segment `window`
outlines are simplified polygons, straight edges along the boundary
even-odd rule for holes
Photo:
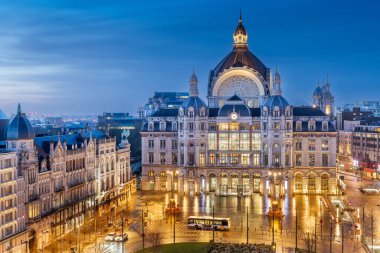
[[[154,126],[154,123],[153,122],[149,122],[148,127],[148,131],[153,131],[154,129],[153,130]]]
[[[296,129],[297,131],[301,131],[302,127],[301,122],[296,122]]]
[[[219,126],[219,131],[228,131],[229,130],[229,126],[228,123],[220,123]]]
[[[259,166],[260,164],[260,154],[256,153],[254,153],[253,156],[253,165],[255,166]]]
[[[278,154],[274,154],[273,157],[273,165],[276,166],[280,166],[280,155]]]
[[[265,121],[263,124],[263,130],[266,131],[267,129],[267,123]]]
[[[230,136],[230,150],[239,150],[239,133],[231,133]]]
[[[230,123],[230,131],[238,131],[239,129],[239,123]]]
[[[239,154],[233,153],[231,155],[231,164],[234,164],[235,165],[239,163]]]
[[[165,149],[166,145],[166,141],[164,140],[160,140],[160,149]]]
[[[328,131],[328,122],[324,121],[322,124],[322,130],[324,131]]]
[[[205,153],[200,153],[199,156],[199,164],[201,165],[205,165],[206,161],[205,163]]]
[[[226,165],[228,162],[228,155],[226,154],[220,154],[219,156],[220,160],[220,164],[222,165]]]
[[[211,150],[216,150],[217,148],[217,137],[216,133],[209,133],[208,136],[208,149]]]
[[[190,165],[194,165],[194,153],[189,153],[188,156],[188,164]]]
[[[149,149],[153,149],[154,147],[154,140],[148,140],[148,145]]]
[[[241,157],[241,164],[244,165],[249,165],[250,163],[250,155],[248,154],[242,154]]]
[[[178,144],[177,140],[172,140],[172,149],[178,149]]]
[[[152,164],[153,164],[154,160],[154,153],[153,152],[149,152],[149,156],[148,154],[149,158],[149,163]]]
[[[166,125],[164,121],[161,121],[160,124],[160,131],[165,131],[165,127]]]
[[[228,133],[220,133],[219,136],[219,149],[222,150],[228,150]]]
[[[301,166],[302,164],[302,155],[300,154],[296,154],[296,166]]]
[[[329,162],[328,163],[329,158],[328,160],[328,154],[322,154],[322,166],[328,166]]]
[[[285,166],[290,166],[290,157],[287,153],[285,156]]]
[[[322,140],[322,144],[321,147],[322,145],[322,150],[325,151],[327,151],[329,149],[328,146],[328,140]]]
[[[310,154],[309,157],[309,166],[315,166],[315,155],[314,154]]]
[[[172,153],[172,164],[177,164],[177,159],[178,161],[177,157],[177,153]]]
[[[325,174],[324,173],[321,177],[321,190],[324,191],[328,191],[329,189],[329,175]]]
[[[278,131],[280,130],[280,123],[278,122],[274,122],[273,126],[273,130]]]
[[[212,154],[209,155],[209,161],[210,165],[215,165],[216,160],[215,156],[216,155],[212,153]]]
[[[260,134],[261,133],[252,133],[252,150],[260,150],[261,145]]]
[[[303,179],[301,174],[299,173],[298,172],[295,176],[295,190],[300,191],[302,191],[302,183]]]
[[[188,129],[190,130],[194,130],[194,123],[188,123]]]
[[[200,123],[200,130],[205,130],[205,123],[201,122],[203,123]]]
[[[264,165],[268,165],[268,154],[264,154],[264,162],[263,160]]]
[[[240,150],[249,150],[249,133],[241,133],[240,136]]]
[[[275,109],[274,113],[274,117],[279,117],[280,113],[278,109]]]
[[[308,147],[309,151],[315,151],[315,140],[309,140],[308,143]]]
[[[296,148],[296,151],[302,151],[302,140],[296,140],[296,146],[295,144]]]
[[[312,121],[309,121],[308,125],[309,123],[309,131],[315,131],[315,122],[311,120]]]
[[[181,128],[178,130],[182,131],[183,129],[183,123],[181,122],[179,126]]]
[[[286,125],[286,129],[288,130],[292,130],[292,122],[287,122]]]

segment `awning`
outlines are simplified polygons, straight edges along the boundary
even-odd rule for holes
[[[374,173],[375,171],[375,169],[369,168],[364,168],[364,171],[370,173]]]

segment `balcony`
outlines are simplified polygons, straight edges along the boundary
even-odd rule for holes
[[[39,195],[35,194],[34,194],[30,196],[29,197],[29,201],[35,201],[39,199],[40,198]]]
[[[77,180],[79,181],[75,181],[68,184],[69,188],[71,188],[84,184],[85,182],[81,180]]]
[[[60,192],[64,190],[66,188],[63,186],[64,185],[55,187],[55,192]]]

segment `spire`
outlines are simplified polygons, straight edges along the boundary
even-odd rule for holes
[[[273,84],[273,86],[271,94],[272,96],[276,96],[276,95],[280,96],[281,94],[281,79],[280,75],[277,70],[277,66],[276,69],[276,71],[274,75]]]
[[[198,80],[194,70],[194,68],[193,67],[193,71],[189,81],[190,87],[189,93],[191,97],[195,97],[199,95],[198,84]]]
[[[22,112],[20,103],[18,103],[17,114],[20,115],[22,114]]]
[[[240,9],[240,14],[239,21],[238,25],[233,35],[234,45],[235,48],[239,47],[243,47],[243,48],[247,47],[247,43],[248,35],[243,25],[242,18],[242,13]]]

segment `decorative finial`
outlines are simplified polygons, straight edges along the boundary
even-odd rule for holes
[[[22,114],[22,112],[20,103],[18,103],[17,114],[20,115]]]
[[[328,73],[326,76],[326,83],[329,83],[328,78]]]
[[[240,15],[239,20],[241,23],[242,19],[242,10],[240,8]]]

